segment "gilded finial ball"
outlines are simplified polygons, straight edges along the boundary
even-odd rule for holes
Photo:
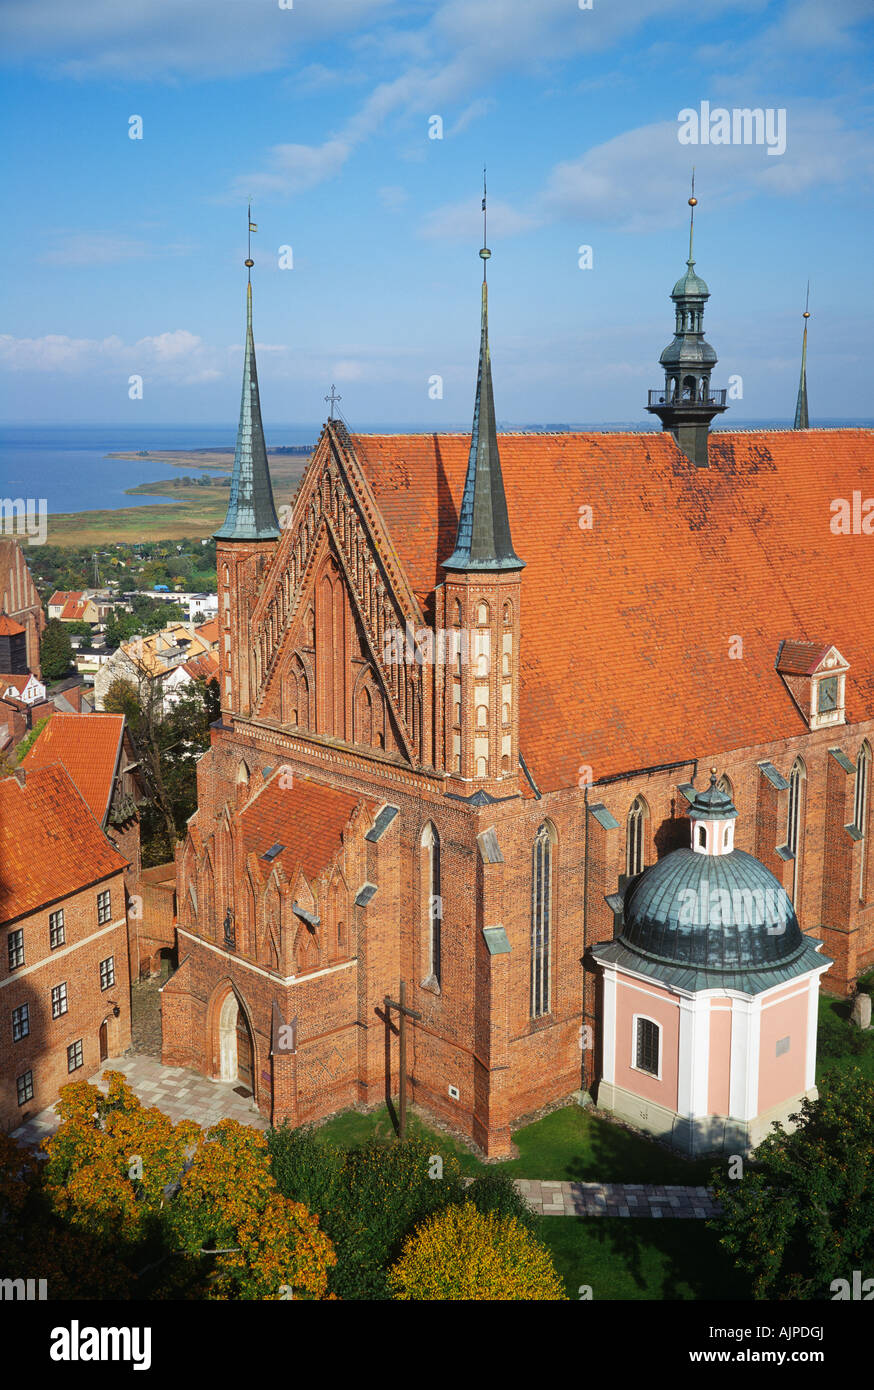
[[[491,257],[491,251],[486,247],[482,247],[479,252],[480,257],[485,260]]]
[[[803,316],[806,320],[807,319],[811,316],[810,315],[809,311],[805,311],[803,312]]]
[[[717,774],[717,767],[715,766],[711,766],[710,771],[711,774],[714,778]]]
[[[250,268],[254,266],[254,262],[251,258],[247,258],[244,263],[246,266]]]
[[[693,196],[688,199],[689,206],[694,208],[697,204],[698,200]]]

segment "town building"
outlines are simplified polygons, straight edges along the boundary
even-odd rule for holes
[[[193,624],[180,622],[171,624],[157,632],[122,643],[116,651],[105,658],[96,669],[94,677],[95,708],[103,711],[105,698],[114,681],[124,680],[137,690],[146,681],[151,689],[159,694],[163,703],[167,678],[186,661],[202,655],[209,650],[209,642],[200,639]]]
[[[0,782],[0,1123],[8,1133],[57,1100],[61,1086],[90,1076],[104,1060],[120,1055],[130,1044],[130,992],[123,856],[110,844],[64,767],[57,763],[30,771],[22,768]]]
[[[661,432],[497,434],[488,331],[484,249],[479,369],[472,434],[363,435],[329,418],[307,468],[287,527],[276,518],[260,413],[249,285],[242,405],[227,519],[217,535],[222,716],[198,765],[198,808],[177,858],[178,968],[162,988],[163,1060],[247,1085],[264,1114],[298,1124],[354,1103],[377,1105],[398,1082],[397,1031],[386,1010],[405,983],[411,1020],[406,1062],[411,1098],[497,1157],[510,1153],[510,1128],[545,1106],[603,1082],[614,1029],[605,943],[621,940],[636,881],[690,843],[689,810],[706,790],[711,765],[736,809],[732,844],[784,890],[803,936],[808,980],[845,996],[874,958],[874,872],[870,856],[874,662],[869,632],[874,550],[862,527],[834,529],[836,499],[874,498],[874,432],[868,429],[710,430],[726,402],[711,379],[718,359],[702,336],[707,289],[690,260],[674,290],[675,340],[661,356],[666,382],[648,397]],[[700,1078],[677,1093],[676,1114],[689,1132],[732,1117],[753,1125],[761,1104],[726,1112],[722,1091],[700,1101]],[[733,1009],[712,1025],[725,1054],[725,1029],[750,1013]],[[669,978],[666,1005],[685,1018],[682,987]],[[761,1101],[780,1069],[773,1051]]]
[[[39,647],[41,635],[46,621],[41,602],[21,546],[16,538],[0,537],[0,613],[22,626],[25,630],[26,668],[38,676],[41,672]]]
[[[107,713],[53,713],[22,761],[21,766],[29,771],[57,764],[63,766],[81,794],[98,824],[127,863],[125,878],[129,893],[136,895],[141,869],[139,807],[146,798],[145,784],[140,764],[123,714]]]

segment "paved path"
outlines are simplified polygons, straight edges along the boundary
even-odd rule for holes
[[[584,1183],[521,1179],[515,1184],[538,1215],[703,1218],[719,1215],[720,1208],[706,1187]],[[232,1083],[213,1081],[192,1070],[163,1066],[155,1056],[136,1054],[110,1060],[89,1080],[106,1092],[108,1084],[101,1079],[103,1069],[123,1072],[143,1105],[157,1107],[174,1122],[189,1118],[206,1129],[225,1117],[258,1129],[267,1129],[270,1121],[257,1111],[250,1096],[240,1096]],[[60,1123],[54,1108],[49,1106],[11,1135],[25,1146],[34,1147],[57,1130]]]
[[[531,1180],[517,1180],[516,1185],[536,1213],[542,1215],[699,1218],[709,1218],[719,1215],[721,1209],[708,1188],[688,1186],[567,1182]]]
[[[132,1088],[144,1105],[157,1107],[175,1123],[182,1119],[191,1119],[206,1128],[227,1117],[258,1129],[266,1129],[270,1123],[255,1107],[250,1096],[239,1096],[232,1083],[213,1081],[192,1070],[164,1066],[154,1057],[142,1055],[129,1055],[108,1060],[100,1071],[87,1079],[105,1092],[109,1084],[101,1081],[102,1071],[109,1070],[123,1072]],[[44,1110],[14,1132],[12,1136],[24,1145],[35,1146],[58,1129],[60,1122],[53,1106]]]

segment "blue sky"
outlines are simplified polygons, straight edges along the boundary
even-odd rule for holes
[[[253,197],[255,325],[264,422],[315,424],[333,380],[353,428],[392,423],[468,428],[478,345],[481,167],[489,164],[490,324],[497,413],[505,423],[643,421],[645,391],[660,382],[657,357],[673,333],[669,292],[686,259],[689,170],[696,165],[696,267],[711,288],[704,324],[720,359],[713,384],[741,376],[744,396],[731,409],[736,420],[787,418],[794,412],[805,282],[811,280],[809,387],[812,420],[871,417],[872,179],[874,172],[874,22],[869,0],[712,0],[706,7],[666,0],[513,0],[294,0],[290,9],[273,0],[5,0],[0,10],[7,207],[0,231],[8,281],[0,356],[0,418],[9,421],[232,422],[237,413],[242,354],[246,197]],[[677,113],[701,104],[786,110],[787,150],[773,157],[763,145],[681,145]],[[128,377],[143,377],[143,398],[128,399]],[[279,268],[279,247],[291,245],[294,269]],[[580,245],[592,246],[593,268],[578,268]],[[128,136],[132,115],[142,117],[143,139]],[[443,399],[428,398],[433,376],[443,378]],[[435,115],[442,120],[443,139],[429,139]]]

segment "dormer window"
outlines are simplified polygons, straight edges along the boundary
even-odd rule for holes
[[[804,641],[784,641],[781,645],[777,662],[777,670],[799,710],[807,717],[811,731],[845,724],[845,686],[848,663],[836,648],[822,642]]]

